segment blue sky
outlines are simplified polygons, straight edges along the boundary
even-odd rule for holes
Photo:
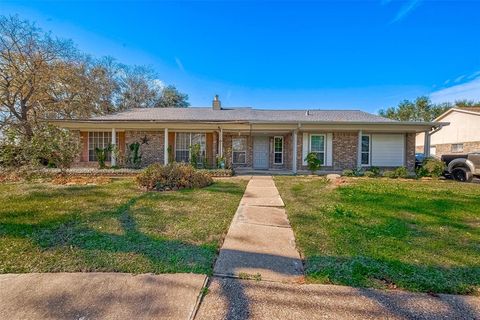
[[[0,14],[17,14],[60,37],[72,39],[81,50],[96,56],[110,55],[127,64],[145,64],[153,67],[163,82],[176,85],[181,91],[188,93],[193,106],[209,106],[214,94],[219,94],[224,106],[250,106],[258,108],[283,108],[360,109],[375,112],[382,108],[396,105],[403,99],[412,99],[420,95],[429,95],[436,102],[464,98],[480,100],[480,18],[480,1],[364,1],[256,2],[252,1],[166,2],[140,2],[10,1],[0,0]]]

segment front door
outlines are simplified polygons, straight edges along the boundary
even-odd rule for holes
[[[268,169],[268,162],[269,146],[268,137],[264,136],[256,136],[254,137],[253,150],[253,165],[254,169]]]

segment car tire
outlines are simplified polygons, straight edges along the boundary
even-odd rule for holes
[[[462,182],[471,182],[473,179],[473,175],[469,169],[462,167],[457,167],[452,170],[452,178],[457,181]]]

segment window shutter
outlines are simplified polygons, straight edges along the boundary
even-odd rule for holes
[[[331,133],[327,133],[326,136],[326,166],[332,166],[333,164],[333,134]]]
[[[302,161],[303,165],[307,165],[307,163],[305,159],[307,157],[309,150],[309,134],[307,133],[303,133],[303,139],[302,156]]]

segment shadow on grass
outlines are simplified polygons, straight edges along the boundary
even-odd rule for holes
[[[216,245],[209,244],[201,245],[196,245],[159,236],[155,237],[146,235],[139,230],[135,220],[131,213],[131,209],[139,200],[153,196],[149,193],[144,193],[139,196],[135,196],[122,205],[113,210],[91,214],[87,220],[93,221],[97,218],[115,217],[122,229],[122,234],[115,234],[104,232],[88,227],[84,217],[79,216],[77,212],[72,210],[68,213],[53,219],[48,219],[35,223],[26,223],[4,222],[0,223],[0,237],[8,236],[22,238],[30,240],[43,250],[52,250],[81,249],[90,260],[86,261],[79,260],[78,270],[72,270],[70,265],[68,271],[109,271],[165,273],[178,272],[211,273],[213,260],[216,254]],[[123,264],[116,264],[114,255],[104,259],[102,252],[113,255],[118,253],[140,255],[147,259],[146,266],[138,269],[135,265]],[[7,213],[4,217],[12,218],[27,217],[31,213],[26,212],[15,212],[12,216]],[[53,271],[62,271],[63,266],[52,265]],[[78,255],[73,254],[71,259],[79,259]]]

